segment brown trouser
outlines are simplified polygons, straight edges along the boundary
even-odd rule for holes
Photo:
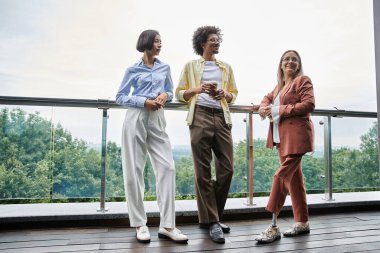
[[[193,122],[190,127],[190,134],[192,151],[194,164],[195,178],[195,188],[197,200],[199,223],[206,223],[219,222],[222,217],[232,177],[233,173],[233,143],[231,135],[231,127],[226,124],[222,110],[217,110],[200,106],[196,106]],[[216,180],[212,179],[211,169],[212,151],[215,156],[215,172]]]
[[[306,199],[306,193],[304,185],[303,175],[301,167],[301,162],[303,154],[292,154],[285,156],[279,156],[281,164],[280,168],[277,171],[274,176],[272,187],[267,207],[265,208],[270,212],[274,213],[277,215],[279,214],[284,204],[288,192],[290,192],[292,203],[294,219],[297,222],[304,222],[308,221],[308,209]]]

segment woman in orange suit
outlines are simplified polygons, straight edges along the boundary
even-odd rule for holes
[[[313,151],[314,135],[313,125],[310,116],[315,107],[315,102],[312,82],[309,77],[303,75],[302,65],[300,55],[295,50],[288,50],[282,56],[278,68],[278,83],[274,90],[265,96],[260,105],[259,114],[264,120],[267,116],[270,120],[269,132],[267,140],[267,147],[272,148],[276,146],[281,164],[274,176],[270,195],[266,210],[273,213],[272,224],[255,239],[260,243],[269,243],[281,238],[280,228],[276,225],[277,217],[284,204],[287,194],[290,192],[295,223],[290,229],[283,233],[284,236],[294,236],[310,232],[310,228],[308,220],[308,209],[306,199],[306,194],[301,166],[301,161],[304,154]]]

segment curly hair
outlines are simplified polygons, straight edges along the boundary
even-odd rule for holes
[[[221,34],[221,29],[217,27],[213,26],[203,26],[201,27],[200,27],[194,32],[193,37],[192,39],[194,52],[198,55],[203,55],[203,51],[202,44],[206,43],[207,40],[209,35],[212,34],[216,34],[219,38],[219,40],[221,43],[223,34]]]

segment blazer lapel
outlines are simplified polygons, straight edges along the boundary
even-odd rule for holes
[[[290,89],[293,85],[294,81],[294,79],[288,86],[284,88],[282,92],[281,91],[280,103],[283,104],[283,100],[285,95]]]

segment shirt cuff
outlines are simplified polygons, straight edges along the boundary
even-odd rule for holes
[[[279,115],[280,106],[272,106],[271,109],[273,123],[274,123],[278,124],[280,120],[280,113]]]
[[[173,93],[171,92],[166,91],[165,93],[167,93],[168,97],[167,98],[167,102],[169,102],[173,100]]]
[[[179,100],[183,102],[187,102],[186,101],[184,98],[184,94],[186,90],[180,90],[179,92],[178,90],[177,96],[178,100]]]
[[[145,97],[136,97],[136,106],[139,107],[144,107],[144,106],[146,99]]]

